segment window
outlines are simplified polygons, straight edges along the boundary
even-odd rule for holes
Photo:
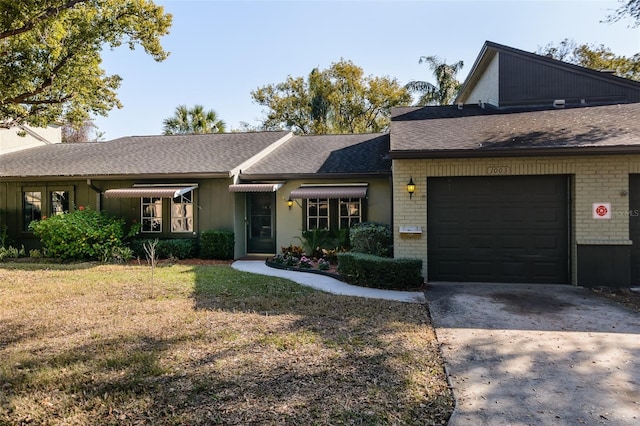
[[[145,197],[141,198],[141,232],[146,233],[190,233],[194,231],[194,191],[189,191],[172,199],[155,196],[156,197]]]
[[[179,196],[173,199],[171,205],[171,232],[179,233],[180,232],[193,232],[193,204],[192,195],[194,192],[190,191],[185,194]]]
[[[142,232],[155,233],[162,233],[162,198],[158,197],[143,197],[141,200],[141,216]]]
[[[73,187],[54,187],[43,186],[39,187],[23,188],[22,195],[22,213],[23,217],[22,224],[22,230],[30,233],[29,226],[32,221],[40,220],[48,216],[53,216],[63,214],[72,211],[74,203],[73,197],[74,195]]]
[[[329,199],[307,199],[307,229],[329,229],[330,218],[329,211]]]
[[[321,228],[322,229],[335,229],[348,228],[360,222],[364,221],[364,199],[360,198],[342,198],[338,199],[305,199],[306,207],[306,230]]]
[[[51,216],[63,214],[69,212],[70,205],[69,200],[69,191],[52,191],[50,194],[50,214]]]
[[[350,198],[348,199],[339,199],[339,228],[348,228],[362,221],[361,210],[361,198]]]
[[[23,224],[23,231],[29,231],[29,226],[32,221],[40,220],[42,217],[42,191],[28,191],[23,193],[23,213],[24,217]]]

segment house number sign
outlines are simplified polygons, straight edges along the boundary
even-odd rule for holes
[[[489,175],[507,175],[511,173],[510,166],[505,166],[498,165],[494,166],[489,166],[487,171]]]

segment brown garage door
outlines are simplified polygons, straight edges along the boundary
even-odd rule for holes
[[[500,282],[533,283],[569,283],[568,242],[568,184],[566,176],[510,176],[506,177],[469,177],[429,178],[428,183],[428,197],[427,201],[428,279],[432,281]]]
[[[631,248],[630,271],[630,278],[632,286],[640,285],[640,175],[630,175],[630,200],[630,209],[629,213],[630,227],[630,237],[633,243]]]

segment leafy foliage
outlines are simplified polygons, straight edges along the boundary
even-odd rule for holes
[[[363,222],[350,228],[350,239],[351,249],[353,252],[370,254],[378,256],[387,257],[393,256],[393,235],[390,225],[372,222]]]
[[[176,109],[173,117],[168,118],[163,121],[165,135],[184,134],[197,134],[224,133],[226,125],[224,121],[220,120],[214,110],[205,111],[203,105],[197,105],[188,109],[186,105],[179,105]]]
[[[350,252],[338,254],[338,271],[341,275],[348,283],[360,286],[387,289],[397,289],[399,290],[420,288],[423,284],[424,280],[421,274],[422,266],[422,259],[392,259],[369,254]]]
[[[234,255],[235,237],[233,232],[227,231],[209,230],[201,233],[200,236],[200,257],[206,259],[221,259],[219,260],[233,259]]]
[[[442,60],[436,56],[420,56],[419,63],[426,63],[432,71],[436,79],[437,85],[424,81],[411,81],[405,87],[410,91],[416,93],[422,93],[416,105],[422,106],[431,105],[448,105],[452,103],[460,89],[461,83],[456,79],[456,75],[464,65],[463,61],[459,61],[453,64],[447,64]]]
[[[615,12],[608,17],[608,22],[613,22],[618,21],[626,17],[630,17],[631,19],[635,20],[634,27],[638,27],[640,24],[640,0],[625,0],[623,5],[618,8]]]
[[[160,37],[168,33],[172,17],[150,0],[0,0],[0,119],[0,126],[9,127],[23,123],[42,126],[55,122],[73,123],[80,125],[94,114],[104,115],[114,107],[121,106],[115,94],[122,79],[116,75],[107,75],[100,65],[102,48],[114,48],[126,43],[131,49],[140,46],[157,61],[163,61],[168,55],[160,45]]]
[[[624,56],[617,56],[607,47],[601,44],[600,46],[584,44],[578,45],[573,39],[565,39],[556,45],[551,43],[543,48],[539,48],[537,53],[541,55],[546,55],[558,60],[596,70],[611,70],[617,76],[638,81],[640,81],[640,53],[636,54],[632,57],[628,58]]]
[[[391,107],[408,104],[411,98],[407,90],[394,79],[387,77],[365,77],[363,69],[343,59],[325,70],[313,69],[307,78],[289,76],[285,82],[265,86],[251,92],[252,99],[260,105],[268,108],[267,116],[263,123],[264,129],[280,129],[285,128],[301,134],[331,134],[381,132],[389,128]]]
[[[29,227],[33,232],[35,236],[39,237],[47,252],[48,256],[65,260],[104,260],[105,252],[109,258],[115,248],[122,247],[125,234],[124,230],[125,224],[124,220],[109,217],[103,213],[87,208],[76,210],[70,213],[63,214],[32,222]]]

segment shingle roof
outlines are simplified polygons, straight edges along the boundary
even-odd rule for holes
[[[254,133],[241,133],[163,136],[134,136],[121,138],[106,142],[63,144],[55,144],[2,155],[0,159],[0,177],[76,176],[99,176],[177,174],[205,174],[226,173],[285,136],[289,132],[256,132]]]
[[[278,148],[274,152],[242,172],[243,177],[251,177],[248,175],[299,175],[322,174],[356,174],[391,173],[391,162],[388,157],[389,143],[389,134],[375,134],[331,135],[297,136]]]
[[[589,147],[596,148],[626,147],[640,148],[640,103],[559,109],[521,110],[515,109],[499,110],[466,105],[461,110],[456,106],[413,108],[396,108],[392,110],[391,139],[392,157],[403,151],[431,153],[458,151],[493,154],[503,151],[524,152],[534,156],[536,150],[561,148],[576,151]]]

